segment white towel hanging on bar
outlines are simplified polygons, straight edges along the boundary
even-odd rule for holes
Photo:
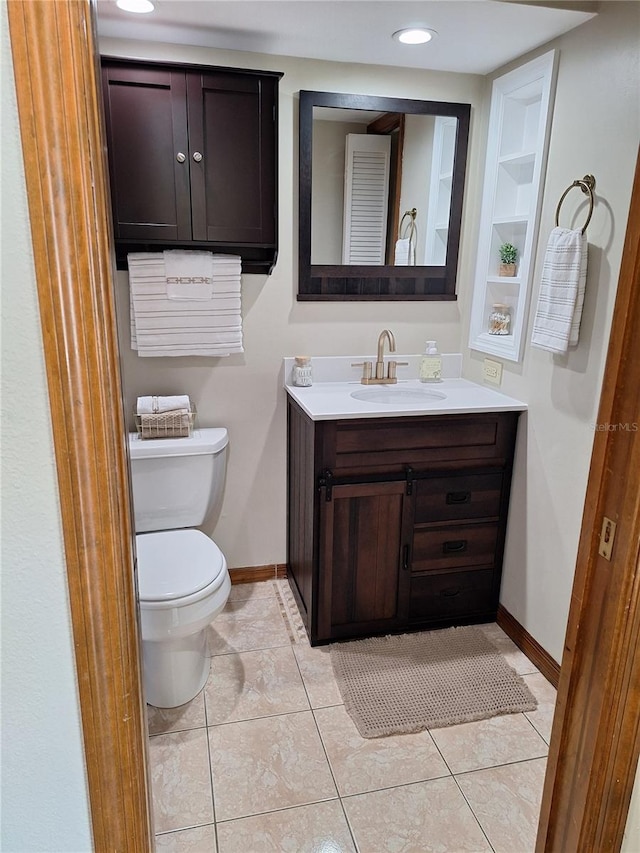
[[[243,352],[243,339],[241,309],[241,260],[238,256],[212,256],[212,297],[207,300],[172,300],[167,297],[163,253],[132,253],[128,256],[129,268],[131,324],[131,345],[140,357],[185,356],[207,356],[220,357]],[[216,286],[220,277],[220,291]],[[221,259],[217,264],[214,260],[217,257]]]

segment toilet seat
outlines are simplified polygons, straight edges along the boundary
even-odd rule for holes
[[[138,570],[139,599],[142,606],[160,607],[182,605],[195,602],[211,594],[224,580],[226,562],[222,553],[216,544],[201,531],[194,529],[180,529],[137,534],[136,539]]]

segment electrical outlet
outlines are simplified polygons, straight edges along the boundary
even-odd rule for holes
[[[501,385],[502,377],[503,365],[499,362],[486,358],[485,357],[483,364],[483,377],[486,382],[499,386]]]

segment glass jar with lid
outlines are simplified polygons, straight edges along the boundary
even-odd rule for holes
[[[495,303],[489,316],[488,325],[488,333],[492,335],[509,335],[511,332],[511,313],[510,308],[507,304],[501,303]]]
[[[312,386],[312,369],[310,356],[297,356],[295,359],[292,374],[292,385],[300,387]]]

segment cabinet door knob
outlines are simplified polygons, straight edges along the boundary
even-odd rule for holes
[[[186,159],[186,157],[184,153],[180,152],[176,155],[176,160],[180,163],[184,163]]]
[[[198,163],[202,161],[203,157],[201,153],[196,151],[193,155],[193,160]]]

